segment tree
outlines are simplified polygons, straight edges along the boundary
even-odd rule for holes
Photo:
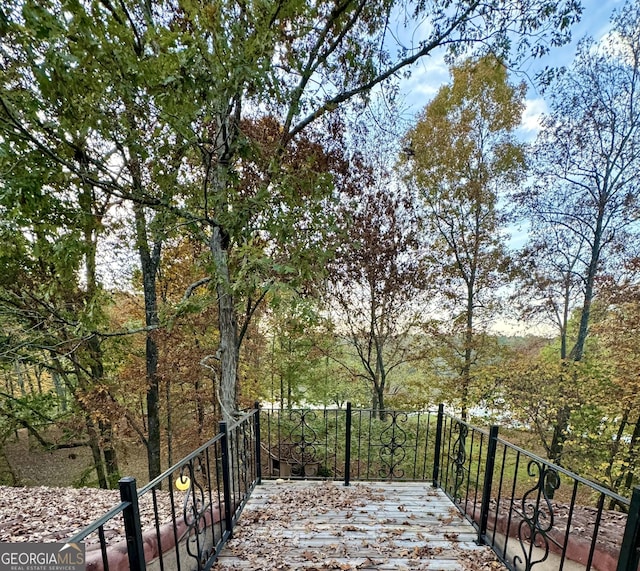
[[[619,282],[608,278],[602,286],[599,301],[603,307],[603,317],[594,324],[593,333],[608,352],[607,360],[610,364],[614,398],[609,395],[605,401],[615,405],[610,420],[612,427],[607,433],[607,443],[601,448],[608,451],[605,470],[609,486],[616,492],[630,492],[638,480],[638,466],[637,458],[640,447],[640,338],[638,329],[640,322],[640,286],[638,282],[640,263],[639,258],[633,258],[625,267],[625,274]]]
[[[565,227],[535,223],[530,230],[530,242],[520,252],[519,270],[516,275],[519,287],[513,298],[518,305],[521,315],[528,321],[540,321],[545,324],[551,324],[557,331],[560,341],[559,355],[561,360],[567,359],[570,345],[569,325],[572,314],[583,291],[580,270],[581,261],[584,257],[587,246],[585,240],[580,237],[577,241],[571,231]]]
[[[316,395],[321,392],[316,386],[324,384],[326,372],[323,366],[323,353],[317,345],[323,343],[324,332],[320,326],[322,320],[315,300],[305,298],[292,291],[281,288],[271,292],[264,322],[267,331],[262,359],[262,374],[261,393],[273,404],[279,401],[280,409],[289,408],[303,400],[309,404],[309,395]]]
[[[548,89],[550,112],[545,118],[536,145],[536,183],[521,198],[535,231],[544,237],[543,253],[553,261],[536,262],[537,279],[532,283],[551,303],[549,307],[561,317],[558,323],[563,340],[559,358],[581,361],[584,357],[597,278],[603,271],[619,263],[637,235],[637,224],[640,214],[638,202],[638,178],[640,166],[640,108],[636,97],[640,84],[640,6],[629,4],[613,17],[611,34],[597,44],[590,38],[582,39],[576,57],[569,69],[554,80]],[[551,459],[560,463],[572,411],[570,407],[563,407],[558,412],[550,454]],[[574,310],[579,312],[579,327],[569,346],[566,337],[567,316]]]
[[[270,205],[276,213],[287,213],[296,200],[282,185],[281,158],[302,131],[334,109],[363,94],[443,45],[459,51],[473,44],[504,51],[516,41],[517,52],[538,55],[567,39],[571,23],[580,15],[574,0],[561,3],[546,1],[455,4],[444,2],[415,5],[415,17],[430,20],[429,34],[415,47],[401,49],[397,59],[383,47],[395,1],[342,0],[326,3],[263,0],[250,5],[222,0],[202,5],[194,2],[120,3],[36,2],[2,1],[2,27],[8,41],[3,51],[0,103],[3,137],[23,140],[31,150],[42,152],[93,187],[107,189],[124,199],[181,215],[211,248],[211,284],[217,289],[220,338],[221,398],[227,419],[236,411],[239,348],[243,338],[238,323],[237,287],[243,282],[242,248],[268,231],[272,243],[281,244],[281,237],[295,235],[288,217],[270,219],[277,225],[266,228],[262,215]],[[192,182],[198,191],[179,200],[147,188],[133,188],[131,171],[125,177],[111,159],[106,131],[112,130],[124,150],[123,164],[132,165],[127,149],[134,148],[143,157],[146,148],[136,137],[136,130],[122,125],[130,113],[149,109],[172,145],[185,152],[177,170],[182,180]],[[282,130],[259,192],[249,197],[237,191],[244,157],[252,152],[240,125],[248,109],[250,113],[270,112],[278,117]],[[82,126],[61,122],[57,118],[70,109]],[[82,129],[91,135],[82,146],[69,134]],[[326,197],[326,189],[308,201],[319,206]],[[269,247],[264,247],[262,260],[272,262]],[[55,90],[57,86],[65,86],[64,98]],[[145,133],[159,128],[149,124]],[[73,157],[86,156],[82,164]]]
[[[340,242],[329,268],[327,301],[336,332],[349,349],[343,354],[334,354],[333,358],[353,377],[368,386],[373,414],[385,419],[386,399],[393,380],[406,364],[424,357],[418,335],[420,308],[424,299],[425,287],[421,265],[414,197],[400,182],[394,172],[391,157],[397,156],[397,139],[378,126],[389,122],[396,113],[392,111],[381,118],[373,115],[355,125],[352,146],[355,150],[351,162],[355,180],[350,193],[343,196],[337,226],[343,229],[335,238]]]
[[[450,367],[456,371],[460,380],[459,400],[464,418],[470,404],[473,370],[480,357],[487,317],[491,318],[497,309],[499,288],[508,282],[510,261],[505,248],[505,218],[498,210],[499,194],[521,182],[525,171],[524,150],[522,144],[516,142],[513,132],[519,125],[523,108],[524,85],[514,86],[507,81],[507,71],[503,64],[492,55],[476,60],[471,60],[452,68],[453,83],[441,88],[435,98],[426,107],[416,125],[407,135],[410,181],[417,187],[424,205],[424,222],[430,256],[431,276],[442,299],[442,307],[447,313],[443,320],[447,325],[446,339],[453,351]]]
[[[96,332],[105,325],[106,317],[103,309],[107,304],[105,293],[99,284],[96,257],[98,238],[103,228],[102,219],[111,202],[109,194],[95,194],[80,181],[70,181],[65,171],[35,152],[26,152],[17,163],[11,156],[2,156],[0,168],[4,175],[0,188],[0,209],[5,215],[2,229],[3,247],[0,255],[5,270],[0,281],[0,314],[9,334],[3,341],[0,358],[44,368],[59,381],[74,398],[74,410],[82,413],[100,486],[115,485],[119,477],[117,457],[114,446],[111,406],[107,393],[104,353],[101,336]],[[19,146],[21,141],[10,140],[10,145]]]

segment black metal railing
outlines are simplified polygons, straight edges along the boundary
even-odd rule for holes
[[[209,570],[229,537],[244,505],[263,473],[266,478],[335,479],[349,486],[352,480],[400,480],[425,481],[442,490],[477,530],[478,543],[489,545],[511,571],[573,568],[577,565],[587,570],[637,571],[640,558],[640,488],[635,488],[631,501],[500,438],[498,427],[479,428],[445,413],[441,404],[437,412],[410,412],[388,411],[381,418],[370,410],[353,410],[349,403],[345,409],[289,410],[256,408],[229,426],[220,423],[220,433],[138,492],[131,477],[120,480],[121,503],[68,542],[95,540],[98,549],[88,549],[89,568],[115,571],[152,569]],[[126,544],[108,546],[108,523],[120,519],[126,535]],[[152,503],[152,518],[144,531],[139,506],[141,500]]]
[[[430,481],[448,496],[477,530],[479,543],[489,545],[508,568],[515,571],[543,568],[562,570],[571,562],[589,570],[638,571],[640,543],[640,489],[636,489],[631,501],[499,438],[497,425],[484,430],[447,414],[441,404],[437,412],[411,412],[387,411],[381,419],[370,410],[353,410],[348,403],[347,408],[314,410],[262,409],[262,467],[265,477],[292,479],[340,479],[348,486],[352,480],[395,480]]]
[[[120,479],[121,503],[68,541],[87,543],[87,569],[110,571],[143,571],[147,569],[207,570],[211,567],[229,537],[238,518],[255,485],[260,482],[260,419],[257,407],[229,425],[221,421],[218,434],[138,491],[133,477]],[[123,527],[126,539],[118,544],[109,540],[110,528]],[[143,500],[151,505],[149,521],[143,524],[139,506]]]
[[[640,488],[635,488],[631,501],[498,437],[498,426],[493,426],[487,431],[443,413],[441,408],[442,442],[438,471],[441,478],[434,478],[434,484],[440,487],[478,531],[478,543],[489,545],[510,570],[553,569],[562,570],[570,564],[593,570],[637,571],[640,560]]]
[[[420,481],[431,480],[435,448],[437,415],[433,412],[417,412],[387,411],[382,419],[374,411],[365,409],[353,410],[349,402],[345,409],[262,409],[263,474],[268,478],[344,479],[347,484],[354,479],[367,481],[397,479]]]

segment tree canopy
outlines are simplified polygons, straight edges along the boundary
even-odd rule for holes
[[[498,207],[499,198],[523,179],[525,170],[524,149],[512,133],[520,123],[523,107],[524,85],[514,86],[509,83],[505,66],[491,55],[477,60],[470,60],[452,69],[453,84],[442,87],[423,112],[416,125],[407,135],[409,177],[420,193],[424,207],[424,228],[430,261],[430,278],[434,281],[444,315],[440,319],[448,337],[452,339],[447,365],[457,372],[461,381],[459,398],[464,417],[469,406],[473,369],[481,360],[485,317],[497,312],[501,286],[508,282],[510,262],[506,249],[505,220]]]
[[[636,276],[631,270],[638,230],[637,6],[620,10],[606,39],[582,41],[575,62],[545,86],[549,110],[532,150],[514,137],[524,108],[525,87],[512,81],[508,72],[524,57],[538,57],[566,41],[581,9],[577,2],[401,2],[397,0],[340,0],[318,3],[296,0],[214,1],[0,0],[0,325],[0,367],[11,406],[0,407],[1,435],[23,426],[49,446],[39,422],[75,427],[66,443],[90,443],[100,486],[115,482],[120,467],[115,435],[130,434],[146,447],[151,478],[182,444],[203,438],[215,418],[233,419],[240,408],[258,396],[292,406],[307,399],[341,404],[349,394],[383,417],[389,401],[423,406],[439,396],[466,415],[476,403],[502,399],[509,411],[538,430],[543,448],[555,460],[573,426],[601,442],[615,442],[600,459],[612,488],[633,484],[637,398],[627,352],[637,351],[626,331],[637,315]],[[421,58],[446,52],[452,75],[400,139],[385,143],[398,112],[373,126],[367,139],[355,124],[378,96],[391,103],[399,81]],[[517,275],[521,317],[550,316],[558,331],[558,341],[506,340],[494,333],[507,308],[503,293]],[[515,196],[531,239],[524,251],[512,250],[505,206]],[[597,416],[618,414],[593,401],[607,390],[623,396],[628,406],[607,429],[595,428]],[[536,403],[524,396],[523,380],[537,381]],[[119,264],[127,278],[112,274],[107,261],[119,250]]]

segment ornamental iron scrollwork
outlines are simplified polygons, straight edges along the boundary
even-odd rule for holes
[[[525,571],[529,571],[534,565],[544,562],[548,557],[550,549],[549,538],[549,533],[554,526],[554,517],[553,506],[550,498],[560,486],[560,478],[556,468],[532,459],[528,464],[527,469],[528,475],[536,480],[535,485],[524,494],[520,503],[520,512],[521,520],[518,526],[518,539],[524,556],[515,555],[514,560],[515,567],[524,564]],[[534,547],[541,551],[540,558],[534,559]]]
[[[253,450],[251,443],[251,426],[247,423],[243,423],[236,427],[236,450],[237,468],[234,475],[237,479],[237,484],[236,488],[242,496],[246,493],[248,485],[250,479],[249,475],[251,458],[251,450]]]
[[[182,513],[184,522],[187,528],[186,537],[186,548],[188,555],[196,560],[198,569],[202,569],[214,553],[213,542],[207,538],[207,531],[210,526],[207,522],[206,514],[210,509],[210,503],[206,500],[207,496],[205,492],[206,483],[201,481],[202,476],[206,477],[207,471],[204,458],[200,454],[192,459],[180,469],[179,477],[183,480],[186,475],[190,480],[190,486],[185,492]]]
[[[454,425],[454,432],[458,434],[452,448],[453,492],[452,496],[455,502],[460,502],[462,498],[461,490],[465,481],[467,470],[465,465],[467,460],[466,443],[468,432],[468,428],[467,424],[457,419]]]
[[[290,412],[289,419],[295,423],[292,427],[289,433],[289,440],[292,444],[290,454],[292,464],[297,465],[301,471],[300,476],[307,476],[307,466],[311,466],[317,464],[317,447],[319,444],[317,432],[313,427],[311,423],[317,419],[316,413],[311,410],[294,410]]]
[[[387,411],[386,416],[390,421],[388,425],[380,434],[379,456],[381,461],[381,466],[379,470],[379,477],[386,479],[403,478],[405,473],[404,469],[398,468],[406,456],[405,445],[407,441],[407,436],[406,432],[399,423],[406,423],[409,416],[405,413],[394,411]]]

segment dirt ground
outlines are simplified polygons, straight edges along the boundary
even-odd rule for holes
[[[16,438],[11,436],[0,451],[0,485],[19,486],[80,487],[96,486],[97,482],[90,449],[87,446],[49,451],[44,449],[28,436],[27,430],[19,430]],[[139,486],[148,481],[146,459],[146,453],[142,445],[120,442],[118,446],[118,457],[121,475],[135,477]]]

